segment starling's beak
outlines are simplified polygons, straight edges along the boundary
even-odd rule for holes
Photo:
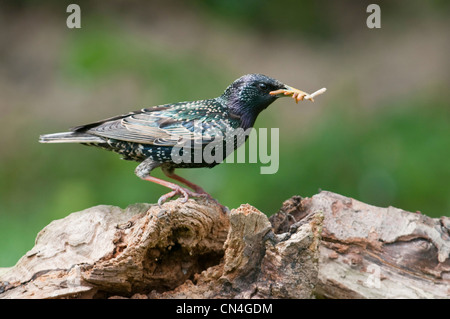
[[[269,93],[271,95],[278,96],[276,97],[291,96],[298,104],[298,101],[302,100],[307,99],[313,102],[314,102],[314,97],[317,95],[324,93],[327,89],[323,88],[317,91],[312,94],[309,94],[300,90],[294,88],[287,85],[285,85],[285,88],[276,90]]]

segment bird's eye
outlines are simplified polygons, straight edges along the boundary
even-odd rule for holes
[[[261,90],[266,90],[267,89],[267,85],[263,83],[259,83],[258,85]]]

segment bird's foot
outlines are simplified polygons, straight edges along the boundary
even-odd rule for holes
[[[199,191],[195,191],[193,192],[187,189],[180,186],[177,186],[170,192],[166,194],[161,196],[158,201],[158,205],[161,207],[162,204],[169,199],[173,197],[178,195],[183,197],[182,202],[185,203],[191,197],[198,197],[205,198],[210,201],[214,202],[216,204],[221,208],[222,212],[226,214],[229,210],[228,208],[221,204],[214,198],[208,193],[203,190]]]
[[[201,193],[193,192],[187,189],[180,186],[175,186],[172,191],[166,194],[161,196],[158,201],[158,205],[160,206],[168,199],[178,195],[183,197],[182,202],[185,203],[191,197],[201,197],[208,198],[212,197],[209,194],[205,193]]]

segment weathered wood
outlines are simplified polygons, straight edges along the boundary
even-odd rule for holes
[[[144,298],[312,298],[316,297],[339,298],[448,298],[450,294],[450,218],[435,219],[391,207],[385,208],[374,207],[346,197],[328,192],[322,192],[310,198],[293,197],[285,202],[279,212],[270,218],[248,204],[242,205],[228,213],[223,213],[220,204],[206,200],[172,201],[160,206],[147,204],[133,205],[124,210],[110,206],[99,206],[75,213],[51,223],[38,234],[35,246],[12,268],[0,271],[0,298],[92,298],[121,297]]]
[[[99,206],[71,214],[63,219],[52,222],[38,234],[34,248],[18,261],[16,265],[0,277],[0,298],[76,298],[107,297],[115,294],[130,296],[135,293],[146,293],[153,289],[160,290],[172,289],[186,281],[190,277],[214,264],[218,263],[223,254],[223,243],[226,239],[228,227],[228,219],[217,204],[203,205],[191,200],[183,205],[180,201],[173,201],[165,204],[162,209],[155,205],[133,205],[124,210],[111,206]]]
[[[271,229],[271,225],[266,216],[252,206],[245,204],[232,211],[230,217],[230,230],[225,245],[225,255],[221,263],[206,270],[172,291],[167,291],[160,294],[154,292],[150,294],[151,298],[312,298],[317,277],[318,268],[317,261],[319,256],[318,243],[321,214],[314,214],[310,223],[305,224],[298,228],[295,232],[279,236],[274,234]]]
[[[392,207],[382,208],[369,205],[337,194],[324,192],[302,202],[306,209],[322,210],[324,216],[319,265],[319,282],[316,288],[317,293],[330,298],[450,298],[450,238],[449,217],[434,219],[418,213],[412,213]]]

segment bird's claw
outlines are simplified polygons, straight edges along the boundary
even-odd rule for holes
[[[205,193],[199,193],[193,192],[185,188],[179,186],[175,188],[170,192],[166,194],[161,196],[158,201],[158,205],[160,206],[166,201],[170,198],[175,197],[173,196],[179,195],[183,197],[182,202],[182,203],[186,203],[189,198],[192,197],[199,197],[212,198],[209,194]]]
[[[170,198],[175,197],[173,196],[179,195],[183,196],[182,203],[186,203],[189,198],[192,197],[200,197],[205,198],[211,201],[212,201],[221,207],[222,212],[226,214],[229,210],[224,206],[221,204],[214,198],[208,193],[204,191],[202,192],[193,192],[185,188],[179,186],[175,188],[170,192],[166,194],[161,196],[158,201],[158,206],[163,206],[161,205]]]

